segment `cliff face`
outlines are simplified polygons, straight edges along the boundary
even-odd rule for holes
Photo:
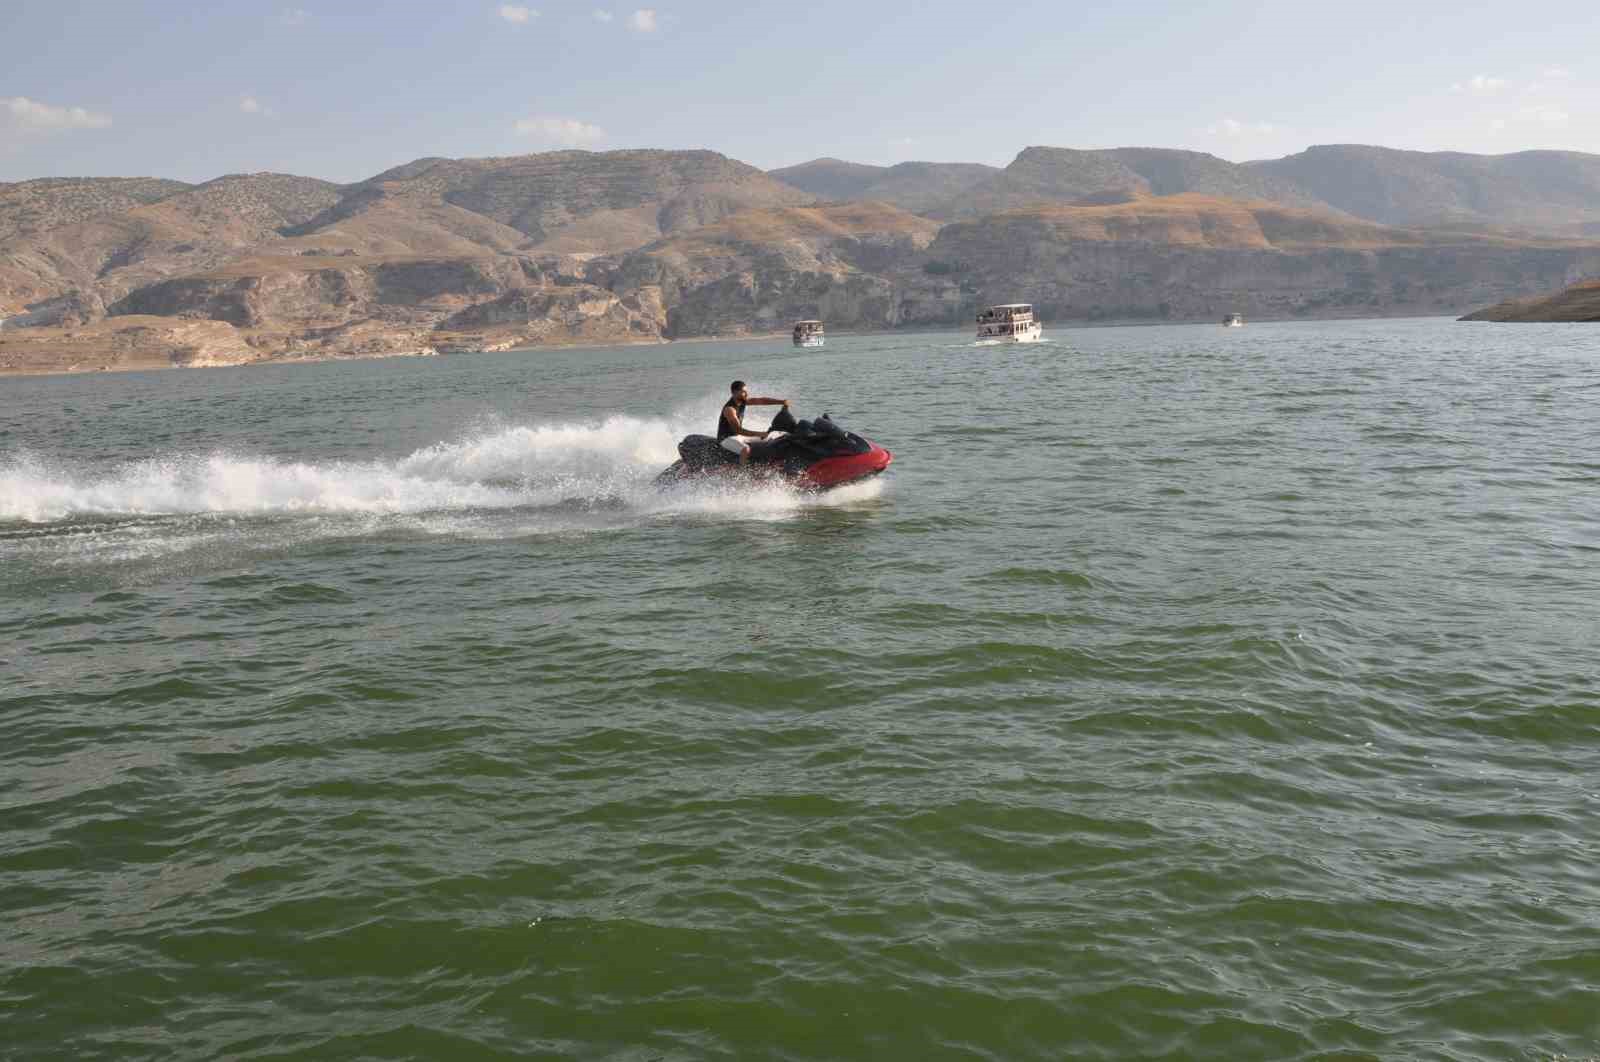
[[[472,306],[441,322],[436,329],[441,345],[448,348],[495,349],[554,342],[615,342],[662,339],[667,322],[667,312],[658,288],[643,287],[623,295],[592,285],[573,284],[539,290],[511,292],[492,301]]]
[[[623,258],[610,282],[626,290],[647,285],[660,289],[668,306],[668,336],[737,334],[781,329],[800,318],[816,318],[861,326],[885,326],[899,323],[894,312],[894,283],[884,275],[931,244],[939,225],[883,203],[856,203],[747,212],[681,236],[659,242]]]
[[[1460,307],[1600,272],[1600,244],[1551,241],[1542,244],[1391,228],[1325,212],[1283,206],[1187,195],[1100,207],[1043,207],[945,227],[927,252],[928,265],[963,288],[971,307],[1006,301],[1032,301],[1047,320],[1204,319],[1235,310],[1255,317],[1358,316],[1459,312]]]
[[[1098,206],[1043,206],[945,226],[931,242],[908,238],[877,259],[870,243],[855,239],[805,244],[780,226],[758,241],[732,239],[736,226],[664,242],[624,259],[618,281],[647,277],[669,293],[669,335],[726,334],[780,327],[795,318],[818,317],[843,328],[965,325],[982,305],[1031,300],[1048,322],[1119,320],[1207,320],[1233,310],[1259,318],[1360,316],[1459,312],[1464,306],[1600,272],[1600,243],[1522,241],[1392,228],[1326,212],[1267,203],[1185,195]],[[880,231],[877,247],[897,238]]]
[[[1592,280],[1573,285],[1552,295],[1510,300],[1464,316],[1461,320],[1528,323],[1545,322],[1600,322],[1600,280]]]
[[[1571,276],[1600,272],[1600,249],[1534,249],[1510,252],[1490,247],[1337,249],[1286,251],[1106,243],[1084,243],[1060,248],[1053,261],[1029,260],[962,271],[961,278],[971,293],[964,310],[1004,301],[1032,301],[1047,322],[1118,320],[1205,320],[1235,310],[1253,318],[1332,317],[1450,314],[1475,301],[1490,301],[1510,291],[1541,287]],[[938,248],[940,252],[956,251],[955,243]]]
[[[266,352],[251,347],[239,331],[222,321],[186,321],[157,317],[124,317],[71,328],[0,329],[0,372],[35,373],[214,366],[244,364],[263,358]]]
[[[108,308],[109,315],[150,315],[224,321],[241,328],[284,327],[329,327],[371,317],[430,324],[440,316],[469,304],[538,283],[541,276],[532,264],[511,257],[482,257],[470,259],[371,260],[349,259],[262,259],[241,263],[210,274],[173,278],[138,290]]]

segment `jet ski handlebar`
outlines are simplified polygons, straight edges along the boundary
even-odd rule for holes
[[[829,414],[825,413],[815,420],[795,419],[789,407],[784,406],[773,418],[768,430],[806,437],[815,436],[844,436],[846,433],[832,421]]]
[[[793,432],[798,424],[787,405],[781,407],[779,411],[773,418],[768,430],[776,431]]]

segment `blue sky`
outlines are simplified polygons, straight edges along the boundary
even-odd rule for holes
[[[1373,143],[1405,148],[1495,153],[1542,147],[1600,152],[1600,23],[1591,0],[1552,0],[1519,14],[1510,4],[1351,0],[1313,5],[1263,2],[1063,4],[1032,0],[987,5],[942,0],[889,4],[844,0],[727,3],[690,0],[524,0],[518,3],[362,4],[328,2],[159,4],[135,0],[0,0],[5,17],[0,77],[0,181],[50,176],[159,176],[198,181],[231,172],[274,170],[349,182],[420,156],[508,155],[561,148],[708,147],[767,169],[828,155],[877,164],[917,159],[1005,164],[1025,145],[1186,147],[1236,160],[1280,156],[1316,143]]]

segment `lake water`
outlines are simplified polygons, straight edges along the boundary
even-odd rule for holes
[[[5,1058],[1236,1059],[1544,1059],[1600,1055],[1600,328],[1414,320],[1065,330],[1039,346],[977,348],[965,334],[833,336],[820,352],[764,340],[0,381],[0,1051]],[[682,433],[708,431],[733,376],[872,437],[897,455],[883,478],[826,497],[651,489]]]

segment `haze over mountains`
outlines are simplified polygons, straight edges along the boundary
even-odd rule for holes
[[[570,151],[492,159],[420,159],[349,186],[282,174],[233,175],[195,186],[153,179],[41,180],[0,186],[0,347],[0,371],[189,364],[773,331],[800,317],[820,317],[836,328],[965,325],[980,305],[1027,299],[1050,321],[1212,319],[1232,309],[1258,317],[1449,313],[1550,290],[1600,273],[1600,156],[1558,151],[1481,156],[1328,145],[1282,159],[1240,165],[1197,152],[1141,148],[1098,150],[1028,147],[1007,167],[916,162],[881,168],[826,158],[768,173],[710,151]]]
[[[771,172],[773,176],[819,197],[833,199],[881,199],[939,218],[969,217],[1048,203],[1105,203],[1137,197],[1189,193],[1324,208],[1391,225],[1473,225],[1525,230],[1549,235],[1592,235],[1600,233],[1600,156],[1572,152],[1532,151],[1500,156],[1418,152],[1357,145],[1317,146],[1283,159],[1237,164],[1200,152],[1145,148],[1090,150],[1029,146],[1004,170],[963,164],[904,163],[894,167],[871,167],[827,158]],[[943,195],[926,191],[937,182],[945,183]]]

